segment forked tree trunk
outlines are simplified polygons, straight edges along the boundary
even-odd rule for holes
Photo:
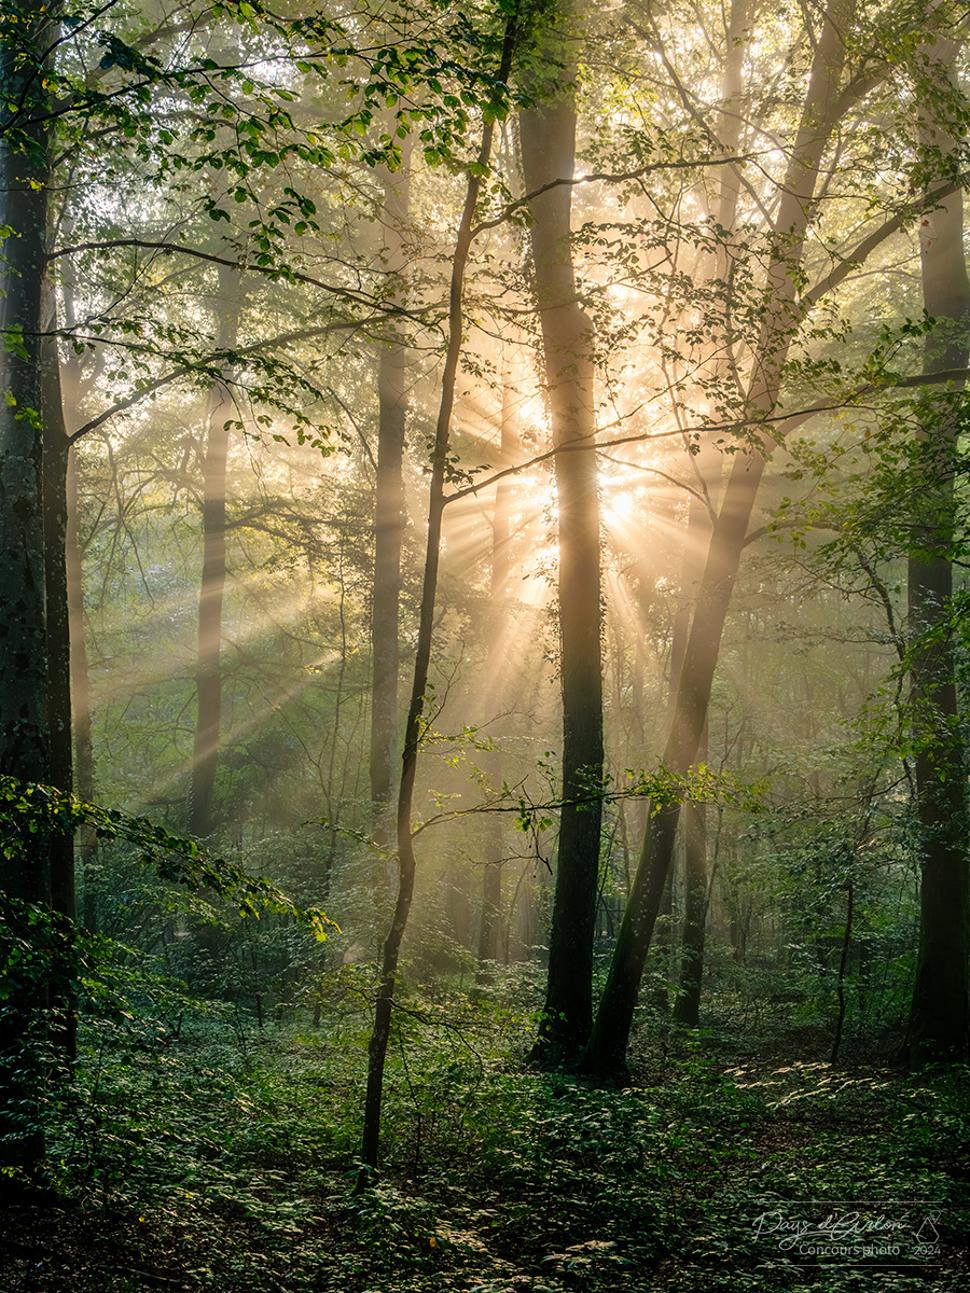
[[[815,52],[800,123],[784,180],[775,224],[776,250],[767,272],[765,312],[758,339],[746,404],[748,417],[757,438],[758,424],[776,408],[782,369],[798,322],[797,291],[821,159],[839,114],[838,96],[846,55],[845,36],[854,16],[856,0],[832,0],[826,10]],[[705,725],[723,629],[770,443],[765,437],[763,445],[737,452],[713,530],[685,653],[663,765],[676,774],[686,775],[696,760]],[[584,1070],[603,1077],[622,1074],[645,960],[672,858],[680,813],[679,803],[659,811],[648,823],[631,896],[624,915],[604,991],[583,1062]]]
[[[403,466],[407,403],[407,351],[402,339],[398,335],[381,350],[378,363],[379,415],[375,496],[375,542],[371,642],[372,664],[370,755],[370,783],[375,835],[383,840],[389,832],[387,812],[394,786],[394,767],[398,737],[399,648],[402,544],[405,524]],[[405,267],[404,231],[409,211],[411,152],[410,141],[403,141],[401,169],[386,176],[384,187],[384,211],[385,271],[391,276],[401,276]]]
[[[427,540],[413,678],[405,729],[397,809],[398,893],[384,945],[369,1050],[361,1154],[366,1169],[377,1169],[379,1157],[384,1078],[402,943],[413,899],[416,865],[411,819],[423,713],[433,642],[434,620],[451,425],[462,340],[464,279],[473,235],[473,222],[483,174],[487,172],[491,155],[494,124],[484,125],[476,161],[470,169],[452,262],[449,299],[448,336],[431,465]],[[507,20],[497,79],[503,84],[508,81],[515,41],[516,19],[514,10]]]
[[[568,65],[551,101],[520,114],[520,134],[524,182],[528,193],[563,180],[530,202],[535,287],[542,328],[546,385],[555,447],[559,548],[558,597],[563,724],[562,808],[550,939],[545,1007],[534,1055],[542,1061],[574,1057],[586,1042],[592,1019],[592,962],[598,892],[604,751],[602,705],[600,536],[597,484],[592,326],[577,297],[570,241],[576,119],[571,83],[574,72]]]
[[[223,629],[223,608],[226,573],[226,475],[229,444],[228,422],[234,407],[226,384],[217,380],[211,389],[207,417],[207,434],[203,470],[203,504],[202,517],[203,563],[198,613],[197,686],[197,716],[194,740],[190,795],[189,831],[202,838],[210,836],[215,826],[214,801],[222,722],[222,694],[221,645]],[[218,272],[219,293],[217,343],[220,350],[230,350],[236,346],[240,308],[238,270],[223,265]]]
[[[925,639],[916,643],[911,673],[911,703],[918,750],[914,762],[916,798],[922,845],[918,958],[906,1047],[912,1059],[963,1059],[968,1051],[968,880],[965,752],[959,727],[954,649],[948,622],[953,591],[952,549],[956,519],[954,489],[962,395],[949,390],[925,397],[926,417],[917,445],[926,481],[915,494],[914,535],[917,544],[908,561],[908,605],[910,630]],[[970,321],[970,286],[964,252],[963,192],[959,190],[923,217],[920,240],[924,308],[938,325],[925,341],[924,373],[966,367]],[[947,42],[930,52],[937,85],[954,87],[955,44]],[[954,146],[951,134],[933,121],[928,109],[920,126],[924,149],[949,154]]]

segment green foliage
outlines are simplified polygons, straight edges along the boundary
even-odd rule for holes
[[[262,910],[303,920],[321,940],[326,938],[328,928],[339,928],[324,912],[314,908],[300,909],[277,887],[262,877],[250,875],[236,863],[214,857],[195,840],[175,835],[146,818],[82,802],[50,786],[22,782],[4,775],[0,780],[0,848],[7,862],[26,864],[31,841],[54,834],[73,835],[85,826],[93,829],[98,839],[121,841],[133,847],[135,859],[152,866],[163,880],[173,881],[194,889],[206,888],[234,903],[241,915],[258,917]]]
[[[108,991],[84,1027],[81,1070],[57,1108],[51,1145],[52,1170],[71,1207],[34,1258],[38,1291],[52,1290],[65,1263],[73,1262],[83,1289],[106,1227],[124,1249],[118,1265],[198,1289],[373,1290],[594,1293],[662,1287],[674,1290],[853,1290],[862,1287],[859,1271],[798,1267],[766,1253],[753,1224],[766,1199],[935,1199],[942,1209],[943,1266],[930,1271],[900,1270],[895,1289],[955,1288],[968,1219],[959,1181],[968,1148],[967,1073],[961,1070],[907,1077],[887,1069],[832,1070],[820,1064],[717,1063],[694,1043],[661,1050],[653,1033],[638,1088],[606,1090],[519,1067],[531,1026],[521,1011],[507,1005],[507,983],[475,1002],[454,993],[409,997],[390,1058],[386,1169],[379,1182],[356,1193],[357,1092],[365,1064],[365,1020],[349,999],[326,1008],[317,1031],[298,1020],[257,1027],[252,1015],[196,999],[116,952],[101,964]]]

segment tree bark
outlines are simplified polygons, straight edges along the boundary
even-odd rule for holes
[[[226,564],[226,475],[229,440],[228,420],[234,407],[227,387],[223,382],[214,383],[209,400],[206,447],[203,468],[203,508],[202,513],[203,561],[198,615],[197,708],[190,795],[190,832],[202,838],[211,836],[215,825],[214,800],[221,731],[222,707],[221,647]],[[230,350],[236,345],[240,309],[238,272],[234,267],[220,266],[218,277],[219,294],[217,343],[220,350]]]
[[[706,923],[707,893],[707,842],[705,805],[689,801],[684,804],[679,824],[684,854],[684,910],[678,985],[672,1012],[675,1020],[686,1027],[696,1027],[698,1023]],[[682,594],[687,600],[675,625],[671,670],[671,693],[676,697],[683,668],[692,604],[696,602],[702,569],[704,537],[710,534],[711,524],[709,511],[703,500],[692,495],[690,500],[682,576]],[[700,456],[704,459],[697,472],[699,484],[706,487],[719,470],[719,455],[705,446]],[[694,760],[701,761],[707,758],[708,730],[706,722]],[[663,901],[670,911],[671,867]]]
[[[51,784],[68,794],[74,790],[68,588],[66,555],[67,537],[69,440],[64,420],[58,356],[55,341],[47,340],[42,348],[43,486],[45,582],[48,682],[47,686],[50,751],[49,777]],[[74,844],[73,835],[52,835],[49,860],[52,909],[74,920],[76,913],[74,875]]]
[[[407,348],[397,334],[381,351],[378,363],[379,414],[374,528],[375,540],[371,639],[372,661],[370,755],[370,784],[376,835],[383,839],[389,831],[386,816],[394,785],[394,766],[398,735],[399,651],[402,541],[405,528],[403,466],[407,405]],[[409,209],[411,150],[409,139],[403,145],[401,169],[386,176],[384,190],[385,269],[390,276],[401,276],[405,267],[404,231]]]
[[[41,115],[47,94],[40,70],[53,33],[47,6],[32,0],[18,6],[15,2],[0,32],[0,225],[8,230],[0,252],[0,316],[4,344],[0,348],[0,631],[0,773],[36,783],[50,781],[51,747],[47,692],[48,677],[43,494],[43,431],[40,336],[43,330],[43,288],[48,205],[48,128],[31,119]],[[3,1163],[32,1168],[44,1151],[38,1104],[40,1074],[35,1072],[32,1044],[44,1002],[42,993],[26,979],[12,974],[0,1034],[0,1126]],[[45,842],[38,836],[22,855],[2,860],[0,890],[17,905],[50,902],[49,856]],[[31,932],[21,906],[8,909],[12,933],[30,942]]]
[[[775,225],[775,250],[767,271],[766,300],[746,401],[746,413],[755,438],[755,446],[737,451],[714,525],[687,644],[663,765],[673,773],[685,775],[694,763],[705,726],[724,625],[757,493],[770,450],[770,440],[757,426],[776,406],[782,371],[799,318],[797,296],[806,236],[814,202],[820,162],[839,114],[838,96],[846,55],[845,35],[853,19],[857,0],[832,0],[823,16],[797,135],[785,174]],[[680,807],[677,803],[658,812],[647,825],[637,873],[616,944],[606,984],[583,1062],[584,1070],[603,1077],[623,1074],[641,977],[675,843]]]
[[[505,676],[505,646],[503,635],[509,611],[510,539],[511,507],[514,487],[510,477],[497,483],[492,518],[491,575],[489,595],[489,646],[486,659],[485,672],[489,700],[502,708],[508,690]],[[501,918],[504,847],[502,814],[489,822],[483,877],[478,946],[478,979],[485,979],[488,965],[498,959]],[[500,441],[502,462],[513,462],[519,442],[514,427],[511,380],[507,372],[503,378]],[[499,787],[502,777],[501,753],[495,752],[487,762],[492,784]]]
[[[695,1028],[699,1022],[708,901],[707,852],[707,812],[703,803],[689,802],[684,805],[682,827],[684,851],[684,915],[679,986],[674,1008],[674,1018],[684,1026]],[[749,15],[749,0],[733,0],[727,24],[718,142],[726,156],[738,154],[741,137],[744,51]],[[700,498],[690,496],[684,584],[695,601],[701,572],[700,554],[711,533],[710,507]],[[735,231],[741,178],[735,164],[720,169],[720,186],[714,215],[723,236]],[[721,473],[719,451],[706,445],[696,457],[698,484],[711,504]],[[722,241],[714,255],[713,275],[726,282],[729,275],[729,249]],[[703,762],[708,756],[707,723],[696,758]],[[723,358],[714,365],[718,378],[727,378],[728,363]],[[727,337],[720,338],[722,348],[728,341]]]
[[[675,1020],[685,1027],[696,1028],[699,1023],[706,935],[708,874],[707,859],[707,829],[705,805],[689,801],[684,807],[683,825],[685,866],[684,919],[681,947],[680,977],[673,1013]]]
[[[413,679],[405,730],[397,808],[398,893],[384,946],[369,1050],[361,1154],[366,1169],[376,1170],[379,1160],[384,1077],[402,943],[413,899],[416,865],[411,819],[423,713],[433,642],[434,622],[451,423],[462,344],[464,279],[473,235],[473,222],[483,175],[488,170],[495,126],[490,122],[484,125],[476,161],[470,169],[451,267],[448,336],[431,465],[427,538]],[[507,18],[497,81],[504,84],[509,77],[516,32],[515,11]]]
[[[68,454],[67,473],[67,516],[65,557],[70,647],[70,687],[72,703],[74,746],[74,787],[76,795],[84,802],[91,803],[95,798],[94,762],[90,686],[84,608],[82,554],[79,530],[78,467],[76,445]],[[82,882],[82,922],[88,931],[96,931],[98,923],[97,880],[98,837],[92,825],[81,825],[77,840]]]
[[[12,231],[4,241],[0,263],[0,293],[5,344],[0,350],[0,538],[0,561],[4,590],[0,612],[0,772],[29,780],[46,781],[50,772],[50,739],[47,706],[46,618],[42,486],[43,438],[40,340],[48,191],[45,167],[46,131],[30,127],[0,132],[0,223]],[[34,45],[38,58],[45,25],[41,3],[24,5],[21,11],[34,39],[22,35],[15,50],[0,46],[3,98],[15,103],[23,95],[29,96],[34,67],[15,66],[23,45]],[[16,870],[6,877],[7,891],[31,900],[47,892],[47,877]]]
[[[917,747],[914,763],[915,795],[922,846],[918,953],[906,1048],[913,1060],[966,1058],[970,1025],[967,976],[970,947],[967,850],[966,759],[959,727],[954,647],[947,624],[953,591],[952,548],[955,524],[954,484],[962,394],[944,391],[925,398],[926,417],[916,446],[927,480],[914,494],[913,532],[916,544],[908,559],[908,613],[911,633],[924,637],[915,643],[910,696]],[[923,218],[920,234],[921,268],[924,308],[938,326],[925,339],[923,371],[928,374],[967,366],[970,319],[970,283],[965,262],[963,192],[951,194]],[[955,143],[950,132],[924,109],[921,132],[924,149],[948,155]],[[936,84],[954,87],[955,43],[946,41],[929,52]]]
[[[55,340],[46,338],[41,351],[41,390],[42,394],[44,546],[48,685],[47,692],[50,751],[49,782],[68,795],[74,791],[71,683],[71,652],[66,551],[68,522],[68,477],[71,448],[64,419],[58,355]],[[51,833],[48,846],[51,909],[73,922],[76,918],[74,833]],[[61,983],[50,993],[56,1040],[61,1055],[70,1063],[76,1058],[76,1019],[74,993]],[[50,325],[56,323],[51,310]]]
[[[64,557],[66,573],[70,664],[70,689],[73,725],[73,776],[75,793],[83,802],[93,803],[95,795],[90,686],[87,650],[87,633],[84,612],[82,549],[80,533],[77,442],[72,442],[67,457],[65,548]],[[78,830],[76,841],[81,864],[83,925],[91,932],[97,929],[97,904],[96,879],[98,844],[96,830],[85,823]],[[66,356],[58,355],[57,375],[60,388],[60,411],[67,435],[75,431],[64,410],[76,407],[81,387],[81,374],[78,356],[69,351]],[[69,330],[77,325],[75,267],[68,261],[62,266],[60,286],[64,324]],[[72,226],[71,217],[62,212],[59,219],[63,231]]]
[[[529,193],[557,180],[566,181],[530,201],[535,290],[542,328],[546,382],[555,448],[559,550],[558,595],[563,723],[563,795],[544,1011],[534,1056],[541,1060],[568,1059],[578,1054],[587,1039],[592,1019],[592,966],[598,887],[602,802],[596,795],[602,784],[604,754],[602,700],[600,534],[595,437],[594,370],[591,354],[592,325],[577,296],[570,242],[572,181],[575,161],[576,114],[570,85],[574,72],[568,65],[551,101],[520,113],[520,133],[524,183]]]

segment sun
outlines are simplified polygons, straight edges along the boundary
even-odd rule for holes
[[[636,509],[636,501],[630,491],[624,487],[623,483],[618,483],[618,487],[605,491],[602,506],[602,517],[604,525],[608,528],[616,530],[628,527],[634,516]]]

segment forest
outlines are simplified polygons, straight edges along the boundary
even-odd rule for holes
[[[970,236],[970,5],[937,0],[0,0],[0,1293],[653,1293],[953,1293],[970,1287]]]

